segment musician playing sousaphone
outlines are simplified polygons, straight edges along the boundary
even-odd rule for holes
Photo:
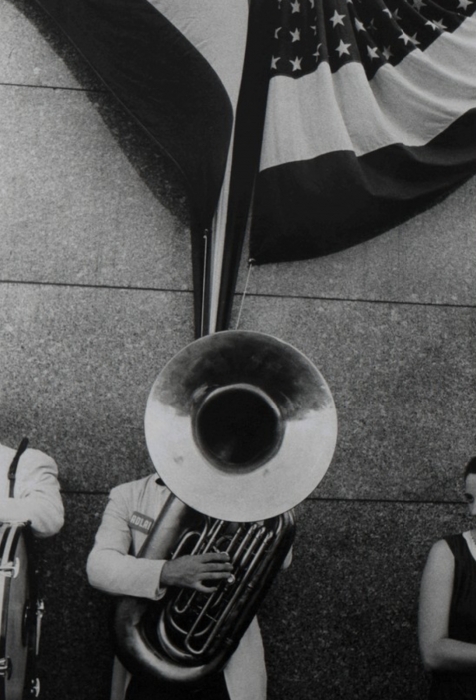
[[[90,583],[102,591],[124,597],[118,605],[115,626],[117,651],[110,700],[266,700],[266,673],[262,640],[255,613],[261,596],[276,573],[290,564],[294,521],[290,510],[311,492],[323,476],[331,460],[336,440],[336,418],[332,396],[320,373],[300,352],[283,342],[260,333],[225,331],[201,338],[185,348],[165,366],[152,388],[145,413],[145,434],[150,457],[158,473],[113,488],[86,567]]]
[[[101,590],[114,595],[137,596],[152,600],[160,600],[168,586],[180,586],[208,593],[217,582],[228,579],[234,570],[227,554],[221,552],[199,555],[185,555],[174,560],[150,560],[136,557],[152,525],[165,505],[170,492],[155,474],[142,479],[120,485],[112,490],[96,538],[94,547],[89,557],[87,570],[90,583]],[[225,700],[252,697],[258,700],[266,697],[266,677],[263,648],[258,624],[255,618],[242,639],[239,646],[222,673],[214,675],[195,688],[162,684],[138,675],[131,677],[116,658],[112,684],[111,700],[149,700],[180,700],[191,697],[206,700]],[[242,692],[243,683],[248,691]]]

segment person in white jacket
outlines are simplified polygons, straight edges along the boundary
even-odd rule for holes
[[[233,571],[225,553],[178,557],[174,560],[154,560],[135,557],[171,492],[155,475],[113,487],[87,563],[87,575],[92,586],[110,594],[134,596],[157,600],[163,596],[168,585],[176,585],[207,591],[203,583],[228,578]],[[254,618],[222,672],[211,678],[200,688],[183,688],[175,686],[169,690],[136,675],[132,677],[116,658],[114,667],[111,694],[111,700],[208,700],[265,700],[267,679],[262,640],[257,620]]]
[[[35,449],[25,449],[27,443],[22,441],[22,448],[19,452],[0,443],[0,523],[30,522],[33,534],[39,538],[52,536],[60,531],[64,521],[64,511],[58,479],[58,469],[54,460],[43,452]],[[12,470],[12,461],[14,465]]]

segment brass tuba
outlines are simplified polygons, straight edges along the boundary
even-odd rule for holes
[[[334,452],[337,434],[336,411],[330,390],[319,371],[304,355],[290,345],[271,336],[251,331],[222,331],[196,340],[176,355],[160,373],[150,392],[145,414],[145,434],[151,460],[172,493],[138,556],[160,559],[216,551],[228,551],[234,574],[212,593],[170,588],[162,600],[155,602],[129,597],[121,598],[116,608],[115,631],[118,657],[132,673],[146,673],[164,682],[198,682],[224,666],[239,642],[291,548],[294,535],[293,508],[311,493],[326,473]]]

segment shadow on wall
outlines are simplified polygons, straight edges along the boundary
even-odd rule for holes
[[[172,161],[161,152],[159,146],[155,145],[106,88],[93,70],[74,48],[52,19],[32,0],[7,0],[28,19],[64,63],[85,92],[90,102],[98,112],[121,149],[146,185],[162,205],[185,226],[189,225],[188,198],[180,175]]]

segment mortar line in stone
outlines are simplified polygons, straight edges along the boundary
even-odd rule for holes
[[[435,307],[456,308],[467,308],[471,309],[476,308],[476,304],[461,304],[445,302],[440,303],[436,302],[410,301],[374,299],[338,297],[323,296],[297,295],[254,293],[248,293],[247,297],[282,299],[326,301],[354,303],[381,304],[391,305]]]
[[[466,501],[460,500],[449,500],[427,499],[388,499],[366,498],[361,497],[351,498],[325,497],[307,497],[306,501],[318,503],[321,502],[358,503],[381,504],[395,504],[418,505],[453,505],[464,506]]]
[[[476,304],[464,304],[408,301],[372,299],[317,296],[295,295],[261,294],[253,294],[249,293],[248,297],[277,299],[294,300],[304,300],[366,304],[410,306],[417,306],[435,308],[443,308],[472,309],[476,308]],[[0,287],[2,284],[61,287],[67,287],[83,289],[101,289],[123,291],[146,291],[180,293],[192,293],[192,289],[160,288],[140,286],[126,286],[99,284],[88,284],[26,280],[5,279],[0,281]],[[239,296],[242,292],[237,292],[235,296]]]
[[[307,498],[302,503],[308,502],[319,503],[325,502],[328,503],[358,503],[381,504],[426,505],[456,505],[458,506],[465,505],[465,501],[459,501],[425,500],[385,499],[357,498],[338,498],[329,497],[327,498]],[[83,495],[89,496],[104,495],[108,495],[111,489],[103,490],[89,490],[75,489],[71,490],[65,489],[61,489],[61,493],[66,496]]]
[[[191,294],[193,290],[189,289],[167,288],[161,288],[137,286],[121,286],[101,284],[103,285],[57,282],[51,282],[28,280],[12,280],[6,279],[0,281],[0,288],[2,285],[33,286],[58,287],[85,289],[97,290],[95,289],[121,291],[133,291],[182,293]]]

